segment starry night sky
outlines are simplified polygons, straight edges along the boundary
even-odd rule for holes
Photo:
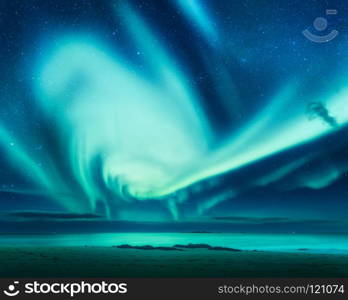
[[[8,0],[0,2],[0,222],[4,231],[14,228],[38,230],[43,223],[70,228],[70,223],[75,221],[76,228],[93,231],[103,228],[159,231],[193,229],[228,231],[346,231],[348,223],[348,85],[348,4],[343,1],[282,1],[270,0],[216,1],[182,0],[160,1],[119,1],[115,0],[33,1]],[[307,40],[301,32],[306,29],[317,35],[325,35],[337,29],[340,35],[326,43],[317,43]],[[329,26],[320,33],[312,25],[317,17],[326,17]],[[326,9],[337,9],[337,15],[325,15]],[[150,227],[144,227],[144,222],[152,222]]]

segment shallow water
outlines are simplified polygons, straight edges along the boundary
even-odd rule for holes
[[[316,253],[348,254],[348,234],[279,234],[221,233],[98,233],[94,234],[62,234],[40,235],[4,235],[0,236],[0,245],[3,246],[74,246],[108,246],[124,244],[137,245],[168,246],[172,246],[175,244],[204,243],[213,246],[219,246],[235,248],[245,250],[260,250],[269,251],[292,252],[296,251]]]

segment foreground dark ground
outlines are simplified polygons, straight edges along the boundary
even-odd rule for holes
[[[210,251],[206,249],[188,249],[182,251],[141,250],[131,249],[120,249],[113,247],[0,247],[0,277],[7,277],[200,277],[204,278],[213,277],[348,277],[348,255],[296,253],[253,252],[249,251],[236,252],[220,251]]]

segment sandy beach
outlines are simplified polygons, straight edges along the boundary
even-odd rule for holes
[[[113,247],[88,246],[52,247],[26,247],[4,246],[0,248],[0,277],[7,277],[150,277],[203,277],[320,277],[348,277],[348,255],[326,254],[294,253],[261,252],[245,251],[239,252],[217,251],[210,251],[206,249],[187,249],[183,251],[142,250],[132,249],[120,249]]]

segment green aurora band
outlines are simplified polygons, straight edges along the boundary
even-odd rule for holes
[[[174,218],[179,218],[176,205],[186,200],[185,189],[203,180],[244,167],[261,159],[313,140],[330,133],[333,129],[319,119],[309,121],[305,114],[306,105],[293,107],[292,103],[301,89],[300,80],[287,80],[263,109],[244,126],[235,131],[222,142],[216,143],[214,130],[201,106],[200,93],[191,84],[185,70],[146,23],[129,7],[125,5],[115,8],[115,14],[123,19],[135,46],[146,58],[139,68],[97,39],[89,36],[69,34],[63,37],[48,50],[44,60],[40,61],[34,83],[37,105],[46,117],[55,123],[66,149],[66,163],[71,166],[71,176],[66,177],[59,170],[59,163],[48,157],[46,163],[38,167],[38,162],[44,159],[28,151],[20,140],[0,122],[0,145],[6,152],[11,164],[31,178],[37,189],[32,191],[24,190],[10,191],[50,196],[68,210],[95,211],[98,201],[105,201],[106,216],[110,216],[109,201],[119,202],[137,200],[157,199],[166,203]],[[346,124],[348,119],[346,74],[342,74],[341,85],[330,91],[323,98],[329,111],[335,116],[338,126]],[[180,1],[188,17],[196,19],[209,40],[217,40],[218,36],[213,26],[196,2]],[[262,180],[257,184],[266,184],[307,162],[306,158],[295,162]],[[232,191],[227,195],[220,195],[201,205],[202,212],[239,192]],[[232,87],[232,93],[221,92],[226,103],[235,103],[239,101]],[[96,159],[100,161],[100,176],[104,188],[96,181],[93,166]],[[290,106],[292,118],[286,117]],[[224,88],[230,91],[233,82]],[[70,181],[74,177],[74,188]]]

